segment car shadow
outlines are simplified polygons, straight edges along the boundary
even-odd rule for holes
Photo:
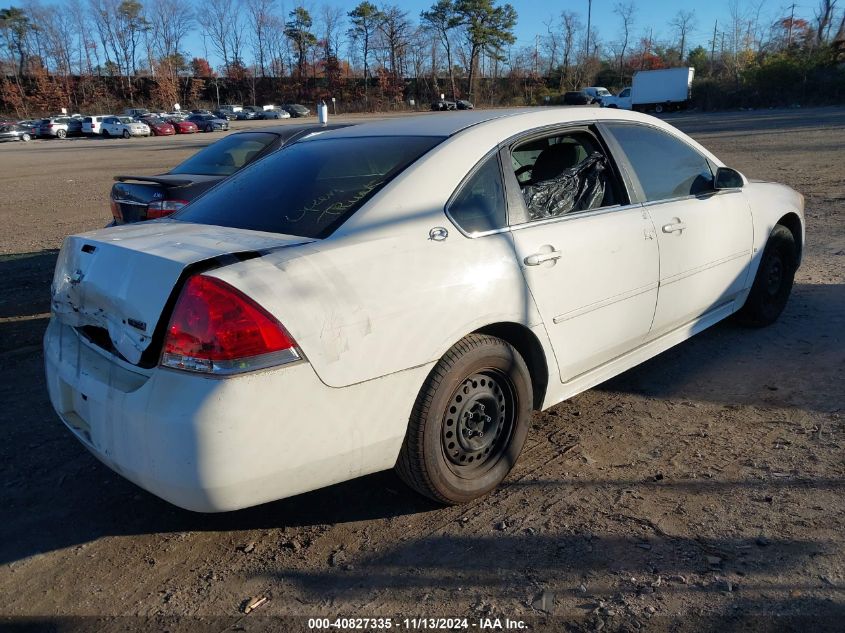
[[[9,563],[40,553],[88,542],[103,536],[117,535],[291,527],[343,523],[436,511],[438,505],[408,492],[391,471],[371,475],[292,498],[241,511],[217,515],[204,515],[183,511],[142,491],[97,462],[64,428],[53,411],[46,394],[40,340],[46,326],[50,281],[57,254],[56,250],[0,257],[0,398],[5,404],[0,413],[5,440],[0,446],[0,503],[6,517],[0,525],[0,563]],[[598,387],[598,389],[646,394],[651,397],[699,399],[713,402],[770,405],[785,398],[790,403],[826,411],[836,399],[841,407],[845,291],[842,285],[799,284],[781,321],[767,330],[748,330],[730,323],[722,324]],[[823,364],[821,375],[831,384],[817,393],[788,388],[799,366],[810,360]],[[764,384],[748,389],[738,388],[752,363],[769,370]],[[435,555],[442,549],[444,557],[453,545],[432,543]],[[478,545],[498,553],[498,546],[482,543]],[[559,485],[585,486],[581,480]],[[841,486],[836,481],[818,485]]]

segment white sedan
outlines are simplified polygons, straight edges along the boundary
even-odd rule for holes
[[[101,461],[140,486],[183,508],[221,512],[267,502],[391,467],[414,489],[442,503],[461,503],[487,493],[505,478],[520,454],[532,411],[550,407],[670,348],[734,313],[755,326],[775,322],[787,302],[804,243],[803,196],[784,185],[748,180],[670,124],[644,115],[610,110],[545,108],[461,112],[381,121],[317,133],[250,165],[168,219],[69,236],[62,245],[52,286],[52,316],[44,340],[47,380],[52,405],[71,432]]]
[[[132,136],[150,136],[151,132],[150,128],[145,124],[125,116],[110,116],[103,119],[100,125],[101,134],[105,137],[118,137],[129,138]]]

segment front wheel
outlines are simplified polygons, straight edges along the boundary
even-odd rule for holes
[[[745,304],[737,314],[741,321],[756,327],[768,326],[776,321],[786,306],[793,285],[797,264],[797,247],[792,231],[781,225],[777,225],[771,234],[764,251],[757,273]]]
[[[31,140],[31,138],[30,134],[26,133],[24,133],[23,135],[22,133],[21,139],[22,141],[27,142]]]
[[[129,131],[128,130],[124,130],[122,134],[122,137],[125,139],[129,139],[131,135]]]
[[[65,139],[67,135],[67,133],[65,130],[59,129],[56,134],[59,139]]]
[[[654,109],[655,113],[659,114],[664,112],[664,106],[661,104],[656,104]]]
[[[532,389],[530,374],[521,355],[508,343],[492,336],[471,334],[460,341],[437,363],[424,384],[414,404],[407,432],[396,467],[399,477],[415,490],[436,501],[448,504],[464,503],[490,492],[505,478],[515,464],[526,438],[531,411]]]

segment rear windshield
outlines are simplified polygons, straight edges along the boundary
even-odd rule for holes
[[[442,141],[441,137],[412,137],[366,137],[317,139],[294,144],[274,153],[228,179],[172,217],[178,220],[322,239],[329,235],[388,182],[429,150]]]
[[[223,176],[231,175],[256,157],[278,137],[274,134],[257,132],[233,134],[214,143],[191,157],[169,172],[173,174],[189,174]]]

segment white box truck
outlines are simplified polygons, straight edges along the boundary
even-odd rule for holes
[[[666,111],[685,107],[690,97],[691,86],[694,74],[694,68],[683,67],[646,71],[639,71],[634,74],[631,87],[627,87],[616,96],[603,96],[601,102],[602,107],[629,109],[641,111],[653,110],[658,113]]]

